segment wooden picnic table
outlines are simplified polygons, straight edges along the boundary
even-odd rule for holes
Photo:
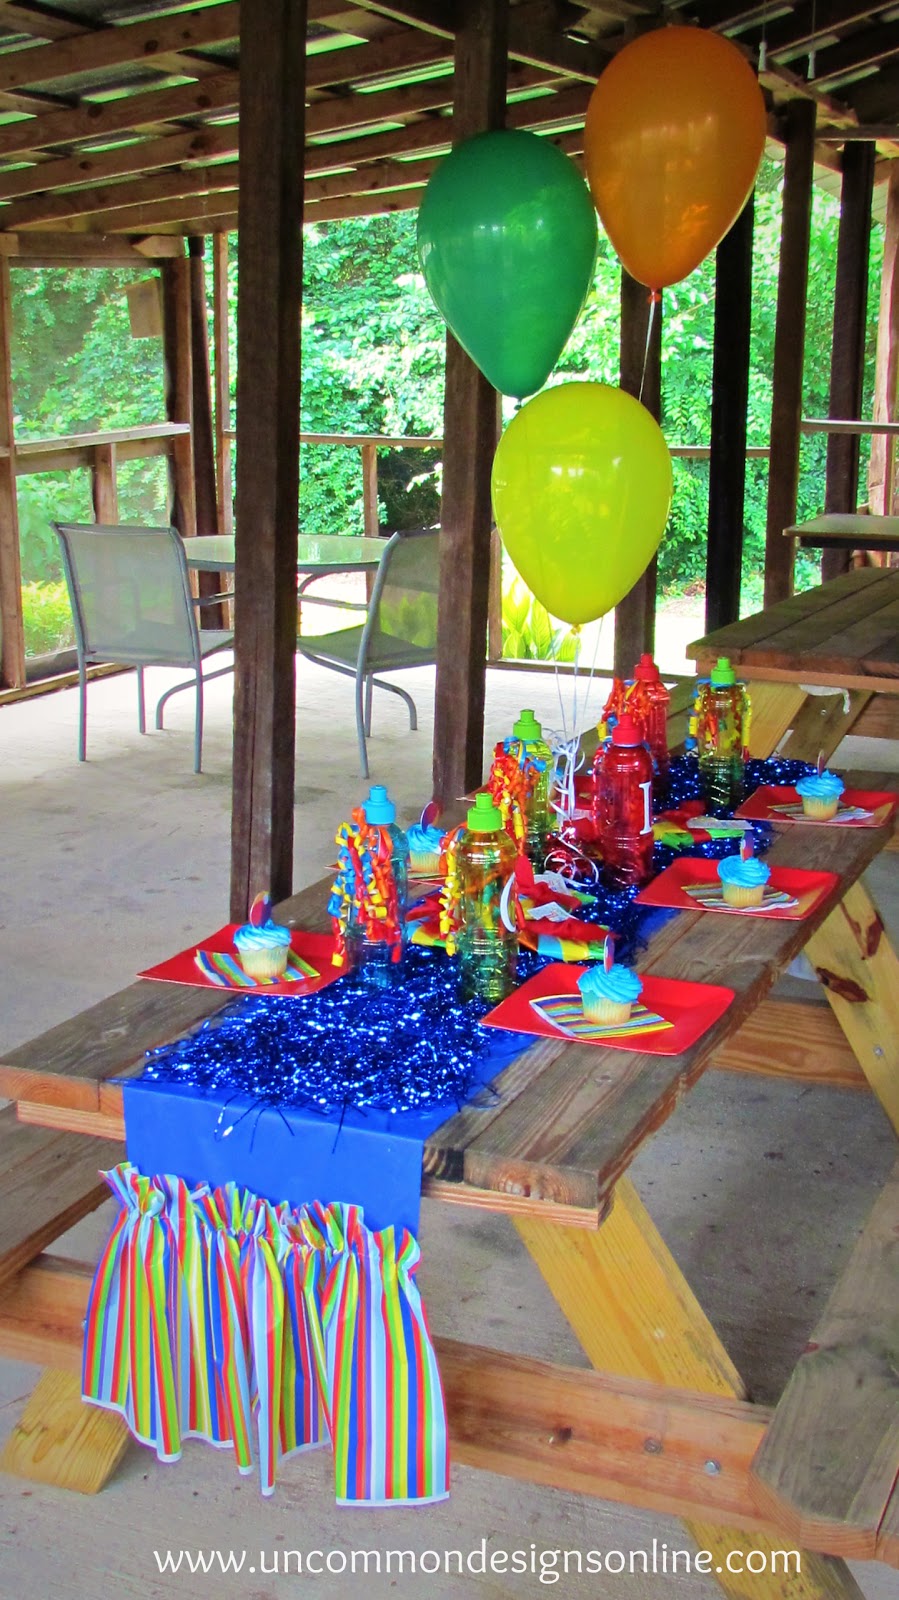
[[[529,1480],[677,1514],[716,1559],[731,1551],[783,1549],[785,1535],[804,1545],[802,1600],[859,1600],[849,1570],[821,1553],[899,1563],[899,1355],[894,1302],[899,1172],[885,1191],[808,1349],[775,1412],[749,1402],[741,1378],[627,1177],[629,1162],[708,1066],[870,1086],[899,1130],[899,963],[860,875],[886,842],[887,829],[842,829],[791,824],[776,839],[770,860],[837,872],[840,885],[805,922],[682,911],[659,927],[638,964],[643,971],[726,984],[737,994],[732,1007],[696,1045],[677,1058],[539,1040],[499,1075],[495,1104],[456,1112],[428,1139],[424,1155],[423,1192],[442,1201],[508,1214],[596,1370],[579,1370],[437,1338],[455,1460]],[[0,1065],[0,1092],[18,1103],[0,1117],[0,1290],[0,1355],[47,1366],[0,1461],[6,1470],[81,1489],[100,1489],[130,1442],[122,1419],[81,1404],[78,1371],[90,1267],[42,1255],[43,1248],[105,1197],[96,1169],[124,1158],[121,1088],[111,1080],[140,1072],[145,1051],[182,1035],[229,1002],[220,993],[140,981],[5,1056]],[[827,1004],[770,999],[772,983],[801,949],[817,968]],[[279,919],[311,928],[325,925],[323,882],[283,903]],[[793,1579],[772,1574],[753,1577],[753,1593],[785,1600]],[[850,1429],[854,1450],[840,1451],[834,1428]]]
[[[899,517],[864,513],[826,513],[800,523],[792,525],[784,530],[784,537],[796,538],[802,548],[821,549],[899,551]]]
[[[763,758],[777,749],[789,729],[790,737],[781,753],[814,761],[821,749],[828,759],[848,732],[895,738],[899,730],[899,568],[865,568],[848,573],[717,630],[687,646],[687,656],[696,661],[700,675],[707,673],[719,655],[727,655],[752,688],[753,713],[750,746],[752,753]]]

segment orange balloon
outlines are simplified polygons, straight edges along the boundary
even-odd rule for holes
[[[616,251],[630,275],[654,290],[684,279],[706,256],[735,222],[753,187],[766,140],[766,111],[756,75],[734,44],[717,34],[694,28],[670,27],[647,33],[625,46],[600,76],[589,104],[585,127],[585,166],[596,209]]]

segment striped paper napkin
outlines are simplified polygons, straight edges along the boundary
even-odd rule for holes
[[[683,886],[683,891],[703,908],[739,913],[750,913],[773,909],[794,909],[798,904],[797,899],[785,891],[769,887],[764,888],[761,904],[750,906],[733,906],[725,901],[722,887],[714,883],[699,883]]]
[[[219,987],[227,989],[263,989],[284,983],[299,982],[320,977],[320,973],[292,950],[289,951],[286,971],[277,977],[265,979],[256,979],[248,975],[234,958],[226,953],[207,951],[198,948],[194,957],[195,965],[208,981]]]
[[[532,999],[529,1004],[542,1017],[560,1031],[575,1039],[591,1042],[599,1041],[607,1037],[656,1033],[670,1028],[674,1025],[639,1002],[634,1005],[628,1022],[617,1024],[602,1024],[585,1017],[580,996],[558,995]]]

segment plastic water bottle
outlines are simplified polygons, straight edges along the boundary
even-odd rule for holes
[[[396,809],[384,785],[372,785],[363,807],[366,823],[381,830],[389,843],[389,856],[385,853],[380,865],[387,867],[394,886],[395,901],[388,904],[383,926],[374,921],[369,927],[357,920],[347,930],[347,948],[355,974],[367,986],[383,989],[401,981],[403,952],[405,944],[409,850],[405,834],[396,824]]]
[[[594,822],[606,877],[616,888],[643,884],[651,878],[654,840],[651,803],[653,771],[652,759],[633,717],[625,710],[612,730],[610,742],[604,747],[594,769]]]
[[[670,695],[661,678],[658,667],[651,654],[644,652],[634,670],[634,684],[628,703],[648,745],[654,763],[656,786],[660,798],[669,770],[669,755],[667,729]]]
[[[514,843],[504,828],[501,814],[488,792],[477,792],[457,848],[459,887],[459,928],[456,944],[460,967],[459,980],[460,994],[463,999],[478,997],[496,1002],[508,995],[513,988],[517,961],[517,937],[503,922],[501,911],[503,892],[514,871],[517,854]]]
[[[689,730],[696,743],[700,772],[709,812],[713,814],[730,814],[742,800],[749,717],[749,698],[744,684],[738,681],[728,657],[720,657],[712,671],[709,682],[700,683]]]
[[[553,829],[553,816],[549,804],[553,759],[549,745],[544,741],[540,722],[536,719],[533,709],[523,709],[513,727],[512,747],[520,758],[522,754],[539,768],[528,800],[526,853],[537,871],[542,870],[546,853],[547,837]]]

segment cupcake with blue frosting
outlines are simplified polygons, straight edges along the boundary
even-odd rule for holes
[[[286,970],[291,942],[290,930],[282,925],[275,923],[271,915],[272,903],[269,895],[264,893],[256,897],[250,909],[248,922],[236,930],[233,937],[239,961],[247,976],[262,981],[281,978]]]
[[[836,814],[845,785],[839,775],[828,770],[820,770],[799,780],[796,784],[796,789],[801,799],[804,815],[819,821],[831,820]]]
[[[638,1000],[643,988],[642,980],[633,969],[613,962],[611,954],[611,941],[607,939],[603,961],[585,970],[577,981],[585,1017],[592,1021],[606,1026],[624,1024],[629,1020],[633,1006]]]
[[[406,834],[410,855],[410,869],[416,876],[437,876],[440,872],[440,863],[445,835],[443,830],[423,822],[408,827]]]
[[[727,856],[719,862],[718,871],[725,903],[735,907],[753,907],[762,905],[766,885],[770,877],[770,869],[752,853],[752,838],[746,835],[739,854]]]

